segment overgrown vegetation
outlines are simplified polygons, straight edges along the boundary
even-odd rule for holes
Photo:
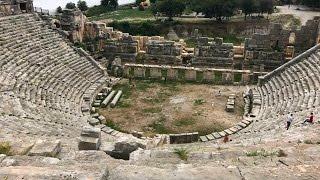
[[[153,128],[154,132],[160,134],[168,134],[172,132],[170,130],[166,128],[164,124],[166,120],[165,116],[161,116],[159,119],[151,124],[150,127]]]
[[[174,123],[174,125],[178,127],[185,126],[189,126],[195,124],[195,120],[191,115],[190,117],[186,117],[179,119],[177,119]]]
[[[227,43],[233,43],[235,45],[239,45],[244,42],[244,38],[238,36],[234,34],[225,34],[220,37],[222,37],[224,42]]]
[[[185,40],[186,45],[187,43],[187,47],[194,48],[196,47],[197,43],[194,39],[187,39],[188,40]]]
[[[151,108],[146,108],[142,110],[144,113],[159,113],[163,110],[159,107],[149,107]]]
[[[132,91],[129,83],[125,83],[121,84],[117,84],[113,86],[113,89],[116,90],[122,90],[122,94],[121,99],[129,99],[132,93]]]
[[[161,35],[161,31],[162,33],[166,27],[167,28],[166,24],[164,23],[158,23],[154,21],[146,20],[148,21],[138,22],[120,21],[114,21],[109,24],[109,26],[113,27],[115,29],[119,30],[123,32],[130,32],[130,34],[135,35],[139,35],[152,36]]]
[[[150,9],[146,9],[145,11],[141,11],[137,9],[130,9],[130,8],[115,10],[117,11],[110,11],[100,6],[94,6],[94,7],[89,9],[87,13],[87,14],[90,18],[90,20],[99,20],[103,19],[118,20],[122,20],[141,19],[145,19],[143,20],[150,19],[154,19],[154,17]]]
[[[174,152],[177,156],[178,154],[178,157],[182,160],[187,161],[188,160],[188,156],[189,152],[188,153],[187,149],[181,148],[178,149],[177,147],[175,150],[174,148]]]
[[[205,100],[201,98],[197,99],[195,99],[193,105],[196,106],[201,105],[205,103]]]
[[[200,128],[197,130],[200,136],[211,134],[213,132],[220,132],[226,129],[228,127],[226,127],[222,124],[213,124],[210,126],[202,127],[200,130]]]
[[[10,146],[9,142],[0,142],[0,154],[10,155],[11,145]]]
[[[234,76],[234,82],[241,82],[242,80],[242,74],[240,73],[235,73]]]
[[[109,119],[107,120],[105,125],[115,130],[123,132],[121,128],[118,124],[114,123],[115,122]]]
[[[249,157],[261,156],[262,157],[277,156],[278,156],[278,152],[276,151],[266,151],[266,150],[262,148],[263,149],[258,150],[254,150],[252,151],[246,152],[246,155]]]

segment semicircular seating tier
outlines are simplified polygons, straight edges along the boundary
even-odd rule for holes
[[[87,123],[85,119],[88,114],[82,113],[82,109],[90,107],[91,98],[99,90],[106,80],[106,76],[103,69],[98,66],[92,59],[78,53],[77,49],[70,46],[61,35],[53,30],[35,14],[25,14],[21,15],[11,16],[0,18],[0,108],[0,127],[3,133],[20,135],[21,133],[30,135],[57,136],[75,137],[79,136],[82,126]]]
[[[259,85],[254,89],[253,108],[254,122],[244,130],[240,132],[240,136],[244,134],[253,134],[260,139],[264,136],[273,136],[276,134],[282,135],[277,132],[283,132],[288,114],[293,113],[294,115],[294,119],[292,127],[299,126],[303,121],[312,111],[317,117],[320,107],[320,43],[312,48],[270,73],[264,76],[259,78]]]

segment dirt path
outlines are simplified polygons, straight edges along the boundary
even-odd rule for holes
[[[292,14],[301,20],[301,24],[304,25],[305,25],[308,20],[312,19],[316,16],[320,16],[320,12],[318,11],[313,11],[306,7],[302,6],[291,5],[289,9],[289,6],[287,5],[283,6],[277,6],[277,7],[280,11],[279,13],[275,13],[275,15],[280,14]],[[301,10],[297,10],[298,6],[300,9]]]

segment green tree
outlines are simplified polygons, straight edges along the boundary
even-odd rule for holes
[[[158,12],[164,15],[170,19],[168,20],[172,20],[173,17],[179,16],[182,14],[186,7],[184,2],[181,0],[160,0],[162,1],[157,1],[156,5],[154,7],[153,12],[156,13]]]
[[[63,13],[63,10],[61,6],[59,6],[56,10],[57,15],[58,14]]]
[[[269,14],[273,13],[273,6],[274,8],[273,0],[260,0],[259,3],[259,7],[260,13],[265,13]]]
[[[147,0],[136,0],[136,5],[138,6],[142,3],[140,2],[145,2]]]
[[[235,0],[204,0],[201,6],[201,10],[205,15],[206,17],[211,18],[215,18],[216,20],[221,22],[223,18],[227,18],[232,17],[236,8],[236,4]]]
[[[320,8],[320,4],[319,0],[302,0],[302,4],[313,8]]]
[[[204,5],[206,4],[206,0],[201,1],[197,0],[190,0],[190,3],[188,4],[190,9],[198,14],[201,12],[203,12],[205,6]]]
[[[115,10],[118,6],[118,0],[101,0],[101,6],[102,6],[110,10]]]
[[[75,9],[76,7],[76,5],[74,3],[70,2],[66,4],[66,9]]]
[[[241,0],[240,5],[241,10],[242,10],[245,15],[245,20],[248,14],[249,15],[255,12],[256,5],[256,1],[254,0]]]
[[[88,9],[88,7],[86,1],[82,0],[79,0],[77,4],[77,7],[82,11],[87,11]]]

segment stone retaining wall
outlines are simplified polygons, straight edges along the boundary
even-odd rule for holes
[[[163,79],[165,78],[169,80],[182,81],[188,81],[208,83],[223,84],[250,84],[254,82],[255,73],[253,73],[248,70],[237,70],[223,69],[203,68],[199,68],[179,66],[164,66],[154,65],[132,64],[124,64],[124,75],[129,78],[157,79]]]
[[[199,138],[199,136],[198,132],[193,132],[195,133],[190,133],[174,134],[169,134],[169,138],[170,144],[178,144],[189,143],[198,142]]]

